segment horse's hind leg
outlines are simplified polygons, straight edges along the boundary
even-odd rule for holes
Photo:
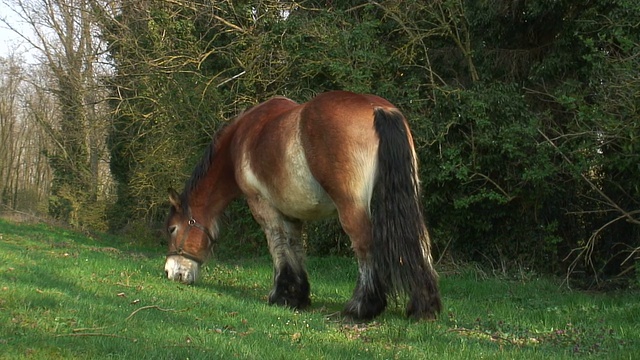
[[[260,198],[247,199],[249,205],[255,218],[261,226],[266,235],[273,261],[274,269],[274,284],[269,296],[269,303],[300,309],[303,309],[310,305],[310,287],[306,270],[304,266],[304,253],[301,242],[302,224],[299,220],[286,219],[275,209]]]
[[[372,237],[371,222],[365,210],[359,208],[355,206],[352,205],[340,208],[339,217],[344,231],[349,235],[358,263],[359,271],[359,275],[353,295],[344,308],[344,314],[355,319],[362,320],[368,320],[373,318],[383,312],[387,305],[387,292],[373,261],[372,250]]]

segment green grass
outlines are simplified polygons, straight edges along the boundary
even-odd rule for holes
[[[640,353],[640,302],[637,291],[614,293],[590,293],[568,290],[552,279],[529,276],[526,281],[482,276],[478,270],[442,272],[441,287],[445,309],[439,320],[432,322],[414,322],[404,317],[402,306],[392,306],[373,322],[358,324],[343,321],[336,313],[352,293],[357,269],[352,258],[308,258],[313,303],[310,311],[298,312],[265,304],[272,273],[269,257],[231,260],[214,260],[207,267],[200,282],[195,287],[172,283],[163,278],[163,248],[138,247],[119,237],[99,236],[92,238],[63,229],[41,225],[18,225],[0,220],[0,358],[57,359],[233,359],[351,359],[355,358],[392,359],[442,358],[447,359],[556,359],[582,357],[617,359],[633,359]]]

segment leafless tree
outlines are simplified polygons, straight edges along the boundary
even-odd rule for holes
[[[57,201],[51,208],[53,214],[80,226],[87,221],[80,218],[82,208],[92,208],[105,191],[106,171],[105,160],[106,112],[101,104],[101,99],[105,98],[98,81],[98,64],[100,53],[100,42],[96,36],[89,0],[2,0],[6,7],[29,29],[31,34],[26,33],[5,18],[0,19],[36,52],[36,57],[41,66],[37,81],[31,81],[34,91],[40,95],[52,94],[55,101],[52,108],[44,110],[40,108],[41,103],[30,101],[31,118],[44,130],[53,146],[46,154],[53,174],[52,193]],[[43,116],[52,113],[56,116]]]
[[[23,60],[14,54],[6,58],[0,58],[0,203],[4,209],[32,213],[38,213],[44,209],[50,182],[50,171],[43,154],[48,146],[48,140],[38,125],[30,120],[31,112],[27,103],[37,104],[41,107],[47,107],[47,100],[35,91],[28,80],[31,74],[22,66]],[[48,109],[44,109],[44,113],[49,113]]]

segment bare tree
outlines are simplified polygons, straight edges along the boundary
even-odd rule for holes
[[[24,67],[20,57],[12,55],[5,59],[0,58],[0,203],[4,208],[33,214],[41,212],[50,185],[50,173],[48,165],[43,156],[43,152],[47,149],[49,143],[38,125],[30,120],[29,103],[36,104],[41,107],[46,107],[45,114],[52,108],[45,97],[40,96],[29,81],[31,74]]]
[[[12,173],[15,173],[16,157],[16,151],[19,146],[15,140],[19,125],[17,119],[17,106],[18,88],[22,79],[21,69],[12,58],[7,59],[0,59],[0,157],[0,202],[14,209],[15,205],[15,198]]]
[[[46,71],[47,76],[31,83],[37,87],[41,87],[40,91],[52,94],[56,101],[54,108],[48,109],[55,117],[43,116],[44,112],[31,102],[32,117],[45,131],[54,147],[48,151],[47,158],[53,174],[51,214],[79,226],[86,222],[80,215],[82,208],[92,209],[104,190],[104,166],[99,166],[104,162],[105,112],[100,105],[101,91],[97,78],[96,69],[100,51],[100,43],[94,33],[93,19],[88,0],[4,0],[4,4],[29,27],[34,36],[24,34],[12,24],[3,19],[6,25],[37,51],[37,58]]]

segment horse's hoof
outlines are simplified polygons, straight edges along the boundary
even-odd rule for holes
[[[297,297],[293,296],[287,296],[279,295],[274,293],[269,296],[269,305],[276,305],[280,306],[287,307],[298,310],[304,310],[310,306],[311,302],[308,296],[301,296]]]

